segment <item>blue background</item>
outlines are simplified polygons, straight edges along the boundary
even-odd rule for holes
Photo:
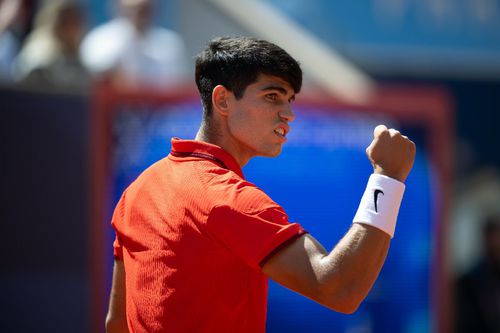
[[[298,222],[328,249],[332,248],[349,228],[372,168],[365,155],[365,149],[371,141],[373,127],[381,122],[397,127],[398,123],[376,113],[362,114],[340,110],[299,106],[295,111],[297,116],[282,154],[277,159],[255,158],[243,170],[247,179],[259,186],[277,202],[283,206],[291,221]],[[358,311],[352,315],[342,315],[329,310],[272,282],[270,282],[267,332],[304,332],[308,331],[325,332],[429,332],[431,324],[430,283],[430,268],[433,255],[432,234],[434,210],[431,165],[425,150],[420,143],[415,164],[407,183],[407,188],[400,212],[398,225],[387,260],[373,289]],[[200,122],[200,107],[195,102],[166,106],[162,110],[147,108],[122,108],[114,120],[113,190],[114,204],[118,201],[122,192],[147,166],[169,154],[170,138],[174,136],[189,139],[194,137]],[[110,231],[108,249],[114,236]],[[111,273],[112,260],[110,256],[109,269]]]

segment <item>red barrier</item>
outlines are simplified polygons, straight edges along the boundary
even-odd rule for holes
[[[447,236],[452,172],[454,129],[454,106],[451,98],[445,89],[438,87],[402,85],[381,86],[370,104],[356,105],[342,103],[332,97],[306,91],[300,94],[296,103],[309,106],[321,106],[360,112],[378,112],[393,117],[402,123],[425,128],[427,135],[426,139],[432,162],[436,169],[437,179],[438,199],[435,221],[439,222],[436,226],[435,244],[431,244],[436,251],[431,271],[434,277],[431,292],[433,320],[433,332],[451,333],[452,313],[451,309],[452,299],[452,281],[449,263]],[[105,248],[106,241],[104,229],[110,204],[107,192],[110,169],[109,156],[111,144],[111,122],[114,113],[120,105],[159,105],[189,100],[200,100],[193,86],[168,91],[138,90],[117,90],[104,82],[95,87],[92,104],[92,113],[90,131],[91,162],[90,233],[91,244],[89,256],[90,260],[91,302],[91,332],[103,332],[107,302],[107,298],[105,253],[113,251]]]

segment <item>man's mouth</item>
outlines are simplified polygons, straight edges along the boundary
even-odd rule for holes
[[[274,132],[279,136],[284,138],[286,134],[286,133],[285,129],[280,127],[280,128],[275,129]]]

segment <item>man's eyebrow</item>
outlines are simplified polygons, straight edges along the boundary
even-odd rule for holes
[[[277,90],[278,91],[282,94],[285,95],[289,92],[284,88],[280,86],[270,85],[271,86],[266,86],[262,88],[261,87],[261,91]]]
[[[281,86],[271,85],[270,86],[266,86],[262,88],[261,87],[261,91],[270,91],[275,90],[280,92],[281,94],[286,96],[288,94],[288,90]],[[293,100],[295,99],[295,94],[293,94],[290,99]]]

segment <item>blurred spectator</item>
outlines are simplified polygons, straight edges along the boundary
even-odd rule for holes
[[[10,82],[12,79],[12,65],[19,49],[19,42],[12,30],[21,10],[22,4],[21,0],[0,0],[0,82]]]
[[[16,75],[21,83],[36,87],[70,90],[80,90],[85,88],[89,85],[90,76],[80,60],[79,55],[79,48],[84,29],[84,15],[83,8],[72,0],[47,0],[36,15],[34,29],[26,40],[16,62]]]
[[[146,0],[118,0],[121,16],[92,30],[84,39],[81,51],[82,59],[89,70],[94,73],[112,75],[115,83],[136,86],[167,86],[178,85],[186,80],[187,68],[187,61],[184,43],[180,35],[175,32],[159,27],[152,26],[151,22],[153,7],[152,1]]]
[[[456,326],[456,332],[496,333],[500,332],[500,215],[496,214],[488,217],[483,228],[484,249],[485,253],[483,258],[475,267],[460,278],[457,285],[457,303]]]

